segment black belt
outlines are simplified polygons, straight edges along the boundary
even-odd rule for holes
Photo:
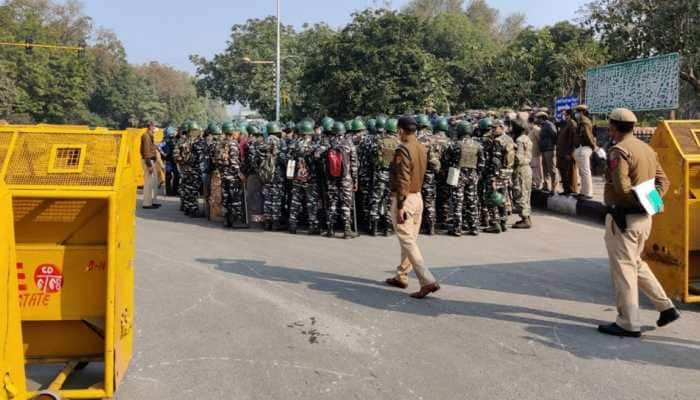
[[[617,226],[624,232],[627,228],[627,224],[626,217],[629,215],[639,215],[643,214],[646,215],[647,213],[643,208],[639,206],[635,207],[625,207],[613,206],[607,208],[607,213],[610,214]]]

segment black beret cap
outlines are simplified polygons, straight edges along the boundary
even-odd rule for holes
[[[403,116],[399,118],[398,125],[401,129],[412,132],[417,130],[417,124],[416,119],[412,116]]]

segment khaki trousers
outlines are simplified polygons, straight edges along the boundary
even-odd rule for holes
[[[142,160],[142,167],[144,171],[143,201],[142,204],[143,207],[148,207],[152,206],[153,202],[157,201],[158,195],[157,190],[158,186],[157,173],[157,167],[154,160],[152,163],[153,167],[153,173],[149,173],[149,171],[145,160]]]
[[[396,279],[407,284],[409,272],[414,271],[422,287],[436,282],[435,278],[429,270],[425,267],[423,257],[417,244],[417,240],[421,225],[423,210],[423,202],[421,193],[410,193],[404,202],[404,211],[407,217],[403,224],[398,224],[396,219],[397,213],[397,200],[395,196],[392,196],[391,207],[391,212],[393,227],[399,241],[401,252],[401,262],[397,270]]]
[[[549,191],[555,191],[558,186],[558,181],[557,172],[555,164],[555,155],[554,151],[547,151],[542,153],[542,169],[543,167],[542,175],[542,179],[543,189]]]
[[[652,223],[651,217],[647,215],[627,215],[627,222],[628,226],[626,232],[621,231],[610,215],[606,215],[606,222],[605,241],[609,257],[610,269],[615,292],[618,314],[616,321],[617,325],[629,331],[640,331],[638,288],[651,300],[657,311],[663,311],[673,307],[673,305],[648,265],[641,257],[645,242],[650,235]]]

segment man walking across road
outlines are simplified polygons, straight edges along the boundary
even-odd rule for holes
[[[440,286],[430,271],[425,267],[423,257],[417,243],[422,221],[423,203],[421,192],[427,165],[427,151],[424,145],[418,142],[416,137],[417,125],[416,120],[409,116],[399,118],[399,137],[401,141],[400,146],[396,149],[390,169],[390,185],[392,196],[392,202],[391,213],[395,232],[398,238],[401,250],[401,262],[397,270],[396,276],[386,280],[387,284],[404,289],[408,287],[408,275],[411,270],[415,271],[421,286],[420,291],[413,293],[410,297],[421,299],[439,290]]]
[[[615,323],[599,326],[599,331],[605,334],[628,337],[640,337],[639,305],[638,290],[640,289],[651,301],[660,313],[657,325],[662,327],[678,319],[680,315],[647,264],[641,257],[645,242],[651,233],[652,219],[641,205],[633,189],[637,185],[653,180],[659,195],[663,196],[669,190],[669,182],[657,159],[657,155],[652,148],[632,135],[637,118],[633,112],[619,107],[611,112],[609,118],[609,132],[616,145],[610,148],[604,196],[610,212],[606,217],[605,241],[609,258],[612,279],[615,291],[618,315]]]
[[[143,201],[141,206],[145,209],[156,209],[162,205],[156,203],[158,194],[157,192],[158,186],[158,181],[156,165],[157,156],[156,153],[158,151],[155,145],[154,135],[157,128],[154,122],[149,122],[147,132],[142,135],[141,140],[140,151],[142,159],[142,165],[144,173]]]

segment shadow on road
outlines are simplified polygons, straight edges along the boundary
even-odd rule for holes
[[[261,280],[305,285],[309,289],[331,294],[339,299],[371,308],[427,317],[436,317],[442,315],[453,315],[510,322],[523,325],[530,336],[524,338],[556,350],[565,351],[584,359],[622,360],[641,363],[648,363],[687,369],[700,369],[700,342],[647,334],[643,340],[626,340],[600,335],[594,328],[605,321],[521,306],[472,301],[463,301],[444,299],[437,296],[424,301],[407,298],[407,293],[386,287],[381,282],[339,274],[268,265],[261,261],[222,259],[198,259],[197,261],[211,265],[217,270]],[[514,282],[524,278],[519,275],[529,268],[533,268],[530,278],[537,278],[537,263],[524,263],[510,281],[502,279],[499,272],[494,276],[488,277],[489,272],[495,269],[506,269],[507,274],[513,266],[496,265],[460,267],[465,270],[476,269],[466,275],[482,283],[499,282],[488,287],[481,285],[468,285],[451,282],[455,268],[437,268],[438,276],[447,277],[447,284],[523,294],[541,295],[539,285],[513,287]],[[553,280],[559,279],[559,284],[567,285],[566,275],[562,272],[561,276],[547,277]],[[567,300],[576,300],[576,295],[572,292]],[[563,260],[573,265],[581,260]],[[553,261],[546,264],[558,264],[562,261]],[[487,278],[480,277],[476,274],[486,274]],[[593,290],[589,286],[580,290]]]

